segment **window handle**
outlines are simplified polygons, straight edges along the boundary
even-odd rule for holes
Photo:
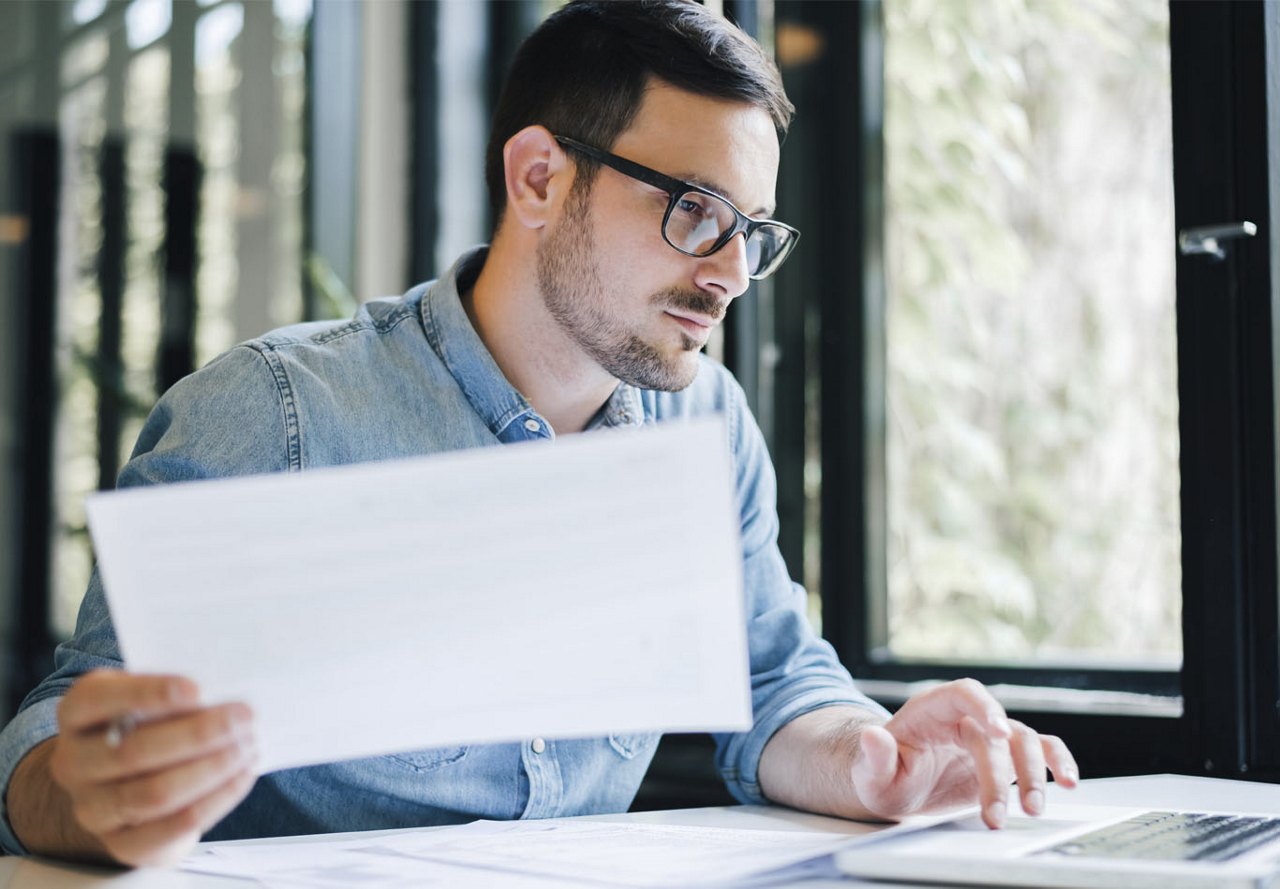
[[[1255,236],[1258,228],[1254,222],[1244,221],[1242,222],[1196,227],[1181,230],[1178,237],[1179,252],[1183,255],[1208,255],[1217,260],[1224,260],[1226,256],[1225,245],[1220,242]]]

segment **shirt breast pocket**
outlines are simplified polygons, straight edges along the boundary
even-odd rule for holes
[[[466,757],[468,749],[465,745],[456,747],[443,747],[388,755],[386,759],[417,772],[430,772],[457,763]]]
[[[608,740],[615,752],[625,759],[630,760],[641,754],[651,750],[656,744],[661,735],[653,733],[645,734],[610,734]]]

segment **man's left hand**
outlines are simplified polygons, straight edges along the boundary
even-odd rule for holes
[[[866,725],[861,731],[851,775],[857,798],[871,814],[890,819],[914,812],[937,811],[978,802],[987,827],[1000,828],[1005,822],[1010,784],[1016,778],[1023,809],[1032,816],[1043,812],[1046,768],[1063,787],[1075,787],[1079,769],[1065,744],[1057,737],[1039,734],[1022,723],[1008,719],[1002,707],[980,683],[967,679],[941,685],[911,698],[883,725]]]

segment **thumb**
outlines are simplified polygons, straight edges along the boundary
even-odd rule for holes
[[[894,736],[887,730],[879,726],[867,726],[861,730],[859,749],[853,761],[851,777],[856,788],[875,791],[882,789],[892,782],[897,772],[898,758],[898,745]]]

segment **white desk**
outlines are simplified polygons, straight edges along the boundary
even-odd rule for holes
[[[1059,799],[1091,804],[1219,809],[1270,814],[1280,813],[1280,786],[1177,776],[1146,776],[1133,778],[1100,779],[1083,782],[1078,790],[1070,793],[1050,784],[1048,795],[1049,806]],[[252,885],[240,880],[165,870],[140,870],[125,872],[74,866],[33,859],[0,858],[0,889],[192,889],[230,889]],[[604,816],[590,816],[589,820],[710,826],[750,829],[828,831],[841,834],[865,833],[866,827],[850,822],[771,807],[724,807]],[[857,885],[857,881],[821,881],[804,882],[805,889],[832,889]],[[305,843],[315,837],[297,837],[290,841]]]

